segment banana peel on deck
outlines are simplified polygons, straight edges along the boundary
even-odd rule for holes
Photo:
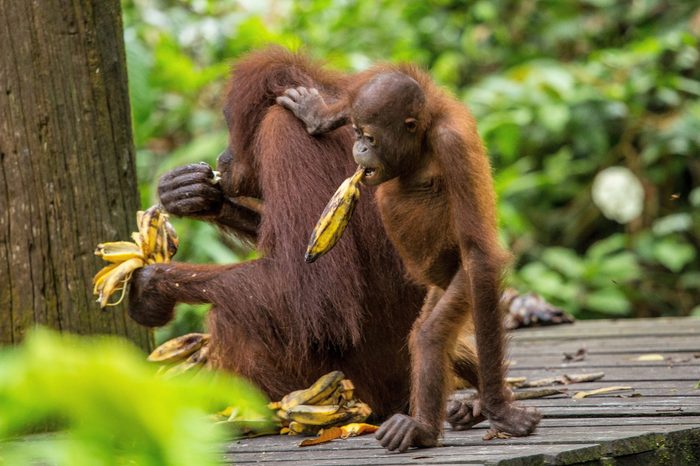
[[[274,434],[301,435],[316,435],[325,429],[337,427],[341,429],[333,438],[342,438],[372,432],[376,426],[362,423],[372,414],[371,408],[356,398],[354,384],[340,371],[332,371],[322,376],[308,388],[294,391],[286,395],[279,401],[269,403],[268,407],[274,414],[275,421],[271,425],[268,420],[248,419],[242,418],[234,407],[229,407],[211,416],[219,424],[224,424],[240,436],[251,437]],[[157,372],[165,377],[173,377],[187,373],[191,374],[208,367],[208,358],[210,346],[210,335],[201,333],[190,333],[167,341],[152,351],[147,360],[163,365]],[[323,438],[329,438],[330,433]]]
[[[225,423],[241,436],[252,437],[276,433],[292,435],[316,435],[323,429],[361,423],[371,415],[372,411],[370,407],[356,398],[354,384],[340,371],[332,371],[322,376],[308,388],[294,391],[286,395],[279,401],[269,403],[268,408],[274,413],[275,421],[271,426],[267,420],[242,419],[235,408],[229,407],[212,416],[217,423]],[[164,342],[147,357],[149,361],[163,364],[157,372],[166,377],[172,377],[187,373],[192,373],[208,367],[208,357],[210,345],[209,334],[191,333]],[[363,428],[356,432],[357,427],[349,427],[342,431],[350,435],[358,435],[370,428]]]
[[[108,242],[98,244],[94,254],[110,263],[99,271],[93,279],[93,293],[98,296],[98,301],[101,308],[118,305],[123,299],[126,293],[127,286],[133,272],[137,269],[149,264],[169,261],[176,252],[178,247],[178,238],[172,226],[168,221],[168,215],[156,204],[145,211],[137,211],[137,221],[138,231],[132,234],[133,242],[125,241]],[[120,291],[120,297],[115,301],[110,301],[111,296]]]
[[[270,403],[268,407],[276,412],[282,426],[280,433],[289,435],[308,434],[314,435],[324,428],[335,427],[353,423],[360,423],[367,419],[372,411],[368,405],[356,399],[352,382],[340,371],[333,371],[321,377],[308,388],[292,392],[277,402]]]
[[[228,424],[233,430],[246,437],[253,437],[272,434],[293,435],[316,435],[325,429],[337,427],[341,429],[335,438],[352,436],[370,432],[374,426],[362,424],[372,412],[369,406],[355,398],[353,383],[340,371],[333,371],[321,377],[308,388],[291,392],[279,401],[269,403],[268,408],[274,413],[275,421],[272,425],[255,420],[241,418],[235,408],[229,407],[217,413],[212,418],[220,424]]]
[[[353,423],[338,427],[332,427],[321,430],[316,438],[303,440],[299,445],[301,447],[323,444],[339,438],[344,439],[355,436],[363,435],[376,432],[379,428],[379,426],[363,423]]]

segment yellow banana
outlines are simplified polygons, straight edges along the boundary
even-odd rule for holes
[[[350,423],[360,423],[364,421],[371,415],[372,411],[368,405],[354,398],[354,385],[349,379],[345,379],[342,371],[333,371],[319,378],[313,385],[306,389],[293,392],[285,396],[281,401],[268,404],[269,409],[275,412],[283,427],[280,433],[289,435],[306,434],[313,434],[321,428],[338,426]]]
[[[98,301],[103,308],[109,305],[115,305],[120,303],[124,297],[126,288],[126,284],[130,278],[133,271],[143,266],[145,262],[139,257],[134,257],[118,264],[114,268],[103,274],[98,274],[100,277],[99,281],[95,281],[95,290],[99,296]],[[109,301],[110,296],[117,291],[123,291],[117,302],[111,303]]]
[[[287,411],[295,406],[303,404],[308,405],[314,404],[328,397],[335,389],[342,379],[344,379],[344,374],[340,371],[333,371],[321,377],[312,385],[309,388],[292,392],[286,395],[280,402],[280,410]]]
[[[166,220],[164,223],[164,229],[166,233],[167,242],[166,247],[166,256],[168,263],[171,257],[175,255],[178,249],[179,244],[179,240],[175,230],[169,221]]]
[[[322,213],[312,232],[304,259],[308,263],[313,262],[334,247],[342,235],[353,213],[360,196],[360,191],[358,186],[364,175],[363,167],[358,167],[354,175],[346,179],[336,191]]]
[[[147,220],[146,228],[142,227],[145,211],[137,211],[136,215],[137,221],[137,231],[132,234],[132,238],[139,246],[142,251],[147,256],[147,236],[146,232],[148,231],[148,224],[150,223],[150,219]]]
[[[100,290],[102,289],[102,285],[107,276],[115,269],[120,265],[115,263],[116,264],[111,264],[104,267],[97,273],[93,279],[93,294],[98,295],[100,294]]]
[[[169,262],[170,259],[168,255],[168,233],[165,227],[165,224],[167,217],[166,215],[161,215],[159,219],[158,229],[156,233],[156,251],[161,258],[161,262]]]
[[[328,427],[333,425],[346,423],[354,415],[343,409],[338,405],[326,405],[322,406],[306,405],[298,405],[287,411],[286,415],[287,419],[304,425],[321,426]]]
[[[204,356],[208,356],[208,350],[209,334],[197,333],[191,333],[171,339],[158,346],[147,358],[151,362],[171,363],[183,360],[191,356],[204,347],[208,348]]]
[[[348,423],[358,423],[363,422],[370,416],[372,412],[371,408],[367,404],[362,402],[357,401],[351,406],[345,407],[345,411],[350,415],[345,422]]]
[[[280,409],[281,407],[281,403],[279,402],[271,402],[267,404],[267,408],[273,411],[276,411]]]
[[[292,421],[287,428],[283,428],[280,432],[281,434],[296,435],[316,435],[321,428],[320,426],[315,426],[303,424],[298,422]]]
[[[133,271],[147,264],[162,262],[168,262],[177,250],[178,238],[172,226],[167,219],[167,214],[161,211],[159,206],[155,205],[144,211],[137,212],[137,219],[138,231],[130,235],[135,242],[121,241],[98,244],[95,254],[112,264],[105,267],[98,272],[93,280],[94,286],[93,293],[98,295],[101,307],[116,305],[120,303],[124,297],[127,283]],[[120,298],[115,302],[109,302],[111,295],[118,291],[122,291]]]
[[[106,261],[114,263],[122,262],[135,257],[143,258],[141,249],[138,245],[132,242],[124,241],[115,241],[117,242],[99,243],[94,254]]]
[[[348,402],[354,398],[354,390],[355,388],[353,384],[350,379],[343,379],[340,384],[340,389],[341,387],[340,393],[343,399]]]
[[[193,353],[183,361],[178,362],[171,366],[162,373],[165,378],[171,378],[186,372],[191,372],[198,371],[204,367],[208,360],[209,346],[205,345]]]
[[[191,361],[188,359],[180,362],[168,367],[167,369],[162,372],[163,377],[167,379],[175,377],[182,374],[186,372],[190,372],[194,373],[199,370],[204,366],[204,363],[197,362]]]
[[[318,406],[300,405],[293,408],[286,413],[286,418],[291,421],[305,425],[329,427],[344,424],[362,422],[366,420],[372,412],[370,407],[366,404],[361,402],[356,402],[352,407],[344,407],[337,405]]]
[[[316,405],[330,405],[339,404],[343,399],[343,386],[339,383],[334,390],[329,393],[325,398],[316,400],[313,404]]]
[[[161,219],[161,212],[158,205],[154,205],[145,211],[141,211],[137,212],[137,222],[139,233],[141,237],[141,242],[140,246],[145,257],[149,257],[154,252],[159,223]]]
[[[161,215],[159,219],[158,226],[155,230],[155,242],[153,263],[160,262],[169,262],[168,251],[168,242],[167,237],[168,233],[164,227],[165,217]]]

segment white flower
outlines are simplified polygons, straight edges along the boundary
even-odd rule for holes
[[[606,217],[622,224],[626,224],[640,216],[643,210],[644,200],[644,189],[638,178],[628,169],[624,167],[617,166],[605,169],[598,173],[594,180],[592,188],[592,197],[593,201]]]

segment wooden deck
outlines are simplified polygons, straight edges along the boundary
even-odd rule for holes
[[[568,393],[547,398],[523,401],[525,405],[537,406],[545,417],[534,435],[523,438],[481,440],[488,426],[480,425],[467,432],[445,431],[444,446],[440,448],[413,450],[403,454],[388,453],[379,446],[371,435],[332,442],[324,445],[301,448],[297,446],[301,438],[277,436],[242,440],[227,445],[225,460],[236,464],[307,465],[399,465],[420,464],[503,465],[576,464],[627,465],[700,465],[700,390],[694,388],[700,379],[700,319],[648,319],[640,320],[579,322],[573,325],[515,331],[511,343],[511,377],[526,377],[530,380],[575,373],[605,372],[604,378],[595,382],[566,385]],[[570,397],[577,391],[617,385],[632,386],[635,391],[574,400]],[[585,360],[578,362],[564,362],[563,353],[574,353],[582,347],[587,349]],[[663,355],[663,360],[639,361],[639,355]]]

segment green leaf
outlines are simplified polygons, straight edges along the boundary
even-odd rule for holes
[[[579,278],[582,274],[584,269],[582,261],[573,250],[560,247],[552,247],[546,249],[542,255],[542,260],[555,270],[570,278]]]
[[[432,73],[435,79],[445,85],[449,85],[453,86],[458,84],[460,75],[459,72],[464,60],[463,55],[455,52],[445,52],[440,54],[432,67]]]
[[[660,263],[673,272],[679,272],[688,264],[694,260],[697,254],[695,248],[691,245],[685,242],[671,238],[667,238],[654,245],[653,252],[655,258]]]
[[[588,293],[585,298],[585,305],[591,309],[606,314],[618,316],[623,316],[629,314],[631,307],[630,303],[624,293],[615,288],[605,288]]]
[[[693,189],[690,193],[689,198],[690,201],[692,206],[696,207],[700,207],[700,187],[698,187]]]
[[[540,262],[533,262],[524,266],[519,272],[520,278],[527,283],[532,290],[546,296],[557,295],[560,291],[564,284],[562,277],[557,273],[553,271]]]
[[[692,228],[692,217],[687,213],[676,213],[657,219],[654,223],[652,227],[653,232],[658,236],[664,236],[673,233],[687,231]]]
[[[689,272],[683,274],[680,279],[679,282],[680,287],[684,289],[691,289],[700,290],[700,271],[695,271]]]
[[[600,275],[599,280],[605,280],[606,282],[613,281],[620,283],[638,279],[641,275],[641,270],[636,257],[632,252],[624,251],[613,255],[607,256],[601,260],[598,267],[598,271]]]
[[[506,161],[511,161],[515,159],[518,154],[518,150],[521,138],[521,131],[519,126],[513,123],[506,123],[493,129],[490,135],[491,145],[503,155]]]
[[[621,249],[625,246],[625,235],[621,234],[614,234],[593,244],[587,251],[586,256],[593,260],[600,260],[605,256]]]
[[[565,128],[569,121],[570,115],[569,109],[566,105],[552,104],[540,106],[538,113],[538,118],[539,120],[545,128],[553,133],[560,133]]]

